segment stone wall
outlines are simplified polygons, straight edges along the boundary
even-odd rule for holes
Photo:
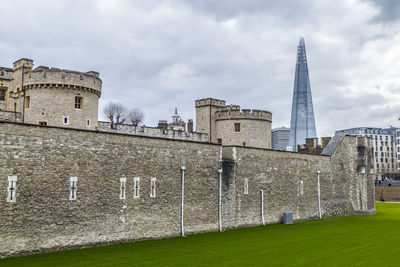
[[[181,166],[186,166],[185,177],[184,225],[186,234],[218,230],[218,168],[223,168],[223,190],[222,223],[223,229],[248,226],[261,224],[261,205],[260,190],[264,189],[264,214],[266,223],[280,222],[283,211],[294,211],[296,221],[317,218],[318,211],[317,198],[316,171],[320,170],[322,217],[374,213],[372,183],[366,182],[369,178],[368,156],[371,151],[357,137],[345,137],[331,156],[318,156],[243,147],[223,147],[212,144],[93,131],[14,123],[0,122],[0,186],[4,194],[0,201],[0,257],[7,256],[126,241],[177,236],[181,233],[180,217],[181,199]],[[17,176],[15,202],[8,202],[9,178]],[[77,177],[76,192],[77,200],[70,200],[71,192],[70,177]],[[120,199],[121,189],[120,178],[126,178],[126,199]],[[139,198],[134,197],[134,177],[140,177]],[[156,197],[151,197],[151,178],[156,178]],[[248,195],[243,192],[245,178],[248,182]]]
[[[295,220],[305,220],[319,217],[318,200],[318,181],[317,170],[320,174],[321,212],[323,218],[346,215],[371,214],[375,213],[373,183],[373,174],[369,174],[373,168],[371,160],[371,150],[358,151],[364,149],[366,138],[346,137],[331,156],[324,156],[310,155],[288,152],[240,147],[223,147],[224,168],[223,175],[223,228],[233,228],[245,226],[260,225],[262,221],[261,200],[261,190],[263,190],[264,201],[263,206],[265,223],[275,223],[281,221],[283,212],[292,210]],[[249,185],[245,195],[245,183]]]
[[[8,69],[9,71],[0,76],[0,90],[6,88],[7,90],[7,99],[0,101],[0,109],[4,109],[21,113],[24,122],[33,124],[44,123],[48,125],[66,127],[94,130],[97,126],[98,114],[98,100],[101,94],[102,81],[99,77],[99,73],[93,71],[85,72],[81,72],[40,66],[32,70],[33,62],[31,59],[22,58],[13,63],[13,69]],[[75,107],[75,97],[82,97],[81,109]],[[1,73],[5,69],[0,69]]]
[[[102,82],[99,77],[99,73],[93,71],[87,72],[81,72],[61,69],[55,68],[51,68],[44,66],[40,66],[35,69],[29,72],[24,75],[24,85],[42,84],[44,83],[55,84],[76,85],[88,88],[94,89],[100,97],[101,92]]]
[[[227,101],[217,99],[210,98],[195,100],[196,116],[196,132],[201,133],[206,133],[209,137],[209,142],[216,142],[215,130],[216,132],[215,125],[215,112],[220,109],[225,107]]]
[[[0,110],[0,121],[17,122],[21,122],[22,118],[22,114],[18,112],[8,111],[4,110]]]
[[[216,126],[216,138],[221,138],[223,145],[233,145],[253,147],[262,148],[271,148],[271,123],[265,120],[247,119],[226,119],[222,120],[216,120],[215,124]],[[235,132],[234,123],[240,123],[240,132]],[[218,116],[218,111],[215,115]]]
[[[105,243],[180,235],[181,166],[186,165],[185,180],[186,193],[185,202],[185,231],[189,233],[218,230],[218,198],[216,192],[218,192],[218,160],[221,149],[216,145],[151,138],[40,126],[0,123],[0,145],[3,155],[0,160],[0,188],[7,189],[7,176],[18,176],[15,204],[6,202],[6,194],[0,200],[0,255],[6,255],[88,245],[95,243]],[[77,201],[70,201],[70,176],[77,177]],[[133,177],[140,177],[140,198],[133,198]],[[126,200],[120,200],[120,177],[126,177]],[[156,198],[150,198],[150,181],[153,176],[156,180]]]
[[[140,126],[136,127],[132,125],[125,125],[127,124],[118,125],[117,128],[110,128],[110,122],[99,121],[97,130],[102,131],[116,133],[129,134],[143,136],[147,136],[165,138],[180,140],[192,141],[203,142],[209,142],[208,136],[209,135],[205,133],[189,132],[180,131],[176,130],[164,129],[153,127]]]
[[[400,187],[396,186],[375,186],[375,200],[378,201],[379,201],[400,202]]]
[[[73,88],[62,87],[58,87],[54,86],[39,87],[28,89],[26,89],[26,96],[30,98],[30,107],[25,110],[25,122],[28,123],[37,124],[42,121],[46,121],[48,125],[66,127],[85,129],[95,129],[97,125],[98,115],[98,95],[92,93],[87,91]],[[75,109],[75,97],[77,96],[82,97],[81,109]],[[64,123],[65,118],[67,119],[67,123]]]
[[[13,70],[9,68],[0,67],[0,90],[4,90],[5,92],[5,98],[4,100],[0,99],[0,110],[8,110],[9,94],[9,90],[13,76]]]

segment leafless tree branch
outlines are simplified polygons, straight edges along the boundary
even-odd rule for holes
[[[116,127],[120,124],[124,123],[127,118],[128,113],[126,107],[119,103],[115,103],[111,102],[104,107],[103,111],[106,116],[110,122],[111,124],[111,128],[115,128]]]
[[[128,113],[127,118],[130,123],[132,123],[133,126],[137,126],[144,121],[144,115],[143,111],[139,108],[132,108]]]

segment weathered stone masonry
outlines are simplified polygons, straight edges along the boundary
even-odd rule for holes
[[[369,174],[370,163],[368,142],[361,138],[345,137],[340,141],[331,156],[318,156],[243,147],[223,147],[213,144],[183,141],[44,126],[4,122],[0,122],[0,188],[4,197],[0,197],[0,257],[76,247],[89,246],[96,244],[122,242],[134,240],[180,236],[181,174],[181,166],[185,166],[185,202],[184,216],[185,234],[218,230],[218,168],[223,168],[222,228],[227,229],[261,224],[260,189],[264,189],[264,211],[266,223],[280,222],[283,211],[293,211],[297,220],[317,218],[318,214],[316,183],[316,171],[321,170],[321,199],[323,217],[374,213],[373,190],[372,179]],[[17,176],[16,191],[16,203],[7,202],[8,176]],[[77,177],[76,190],[77,200],[70,200],[70,177]],[[133,198],[134,177],[140,177],[140,198]],[[126,178],[126,199],[120,199],[121,178]],[[156,197],[151,197],[151,178],[156,178]],[[243,195],[243,182],[247,177],[249,184],[248,195]]]

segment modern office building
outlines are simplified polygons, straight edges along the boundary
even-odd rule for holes
[[[275,150],[287,150],[287,147],[289,143],[290,128],[284,127],[278,127],[280,128],[276,128],[272,129],[272,149]]]
[[[382,180],[386,178],[399,178],[400,172],[399,172],[397,156],[399,150],[398,147],[398,141],[396,144],[396,133],[400,129],[395,127],[384,128],[358,127],[343,130],[335,131],[335,135],[346,135],[367,136],[371,138],[374,156],[374,168],[376,175],[376,179]]]
[[[297,151],[297,145],[301,145],[306,143],[306,138],[315,138],[317,137],[314,114],[311,91],[308,69],[305,46],[304,38],[301,37],[297,50],[297,58],[295,74],[293,97],[292,103],[291,118],[290,132],[289,147],[291,147],[293,151]]]

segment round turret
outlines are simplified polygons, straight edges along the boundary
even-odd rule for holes
[[[216,142],[225,145],[235,145],[265,148],[271,149],[271,133],[272,113],[268,111],[260,110],[240,109],[240,106],[227,106],[227,107],[215,113]]]
[[[98,114],[98,101],[101,94],[101,90],[102,82],[99,77],[99,73],[93,71],[87,72],[80,72],[47,67],[45,66],[40,66],[35,69],[24,72],[22,87],[20,94],[23,98],[23,90],[25,93],[25,103],[24,122],[29,123],[77,128],[89,129],[93,129],[97,126]]]

